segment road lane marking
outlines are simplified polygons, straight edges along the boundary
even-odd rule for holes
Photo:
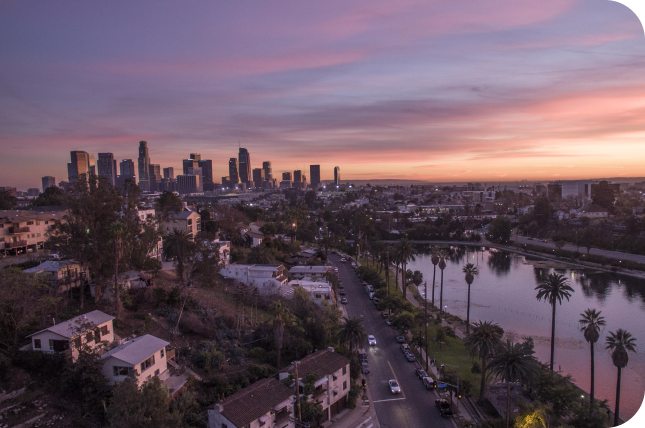
[[[405,400],[406,398],[404,397],[402,398],[397,398],[389,399],[377,400],[371,402],[373,403],[378,403],[383,402],[396,401]]]
[[[390,368],[395,379],[399,385],[400,389],[401,389],[401,393],[403,397],[404,400],[406,397],[401,385],[401,384],[398,380],[397,376],[396,376],[389,360],[388,359],[388,364]]]

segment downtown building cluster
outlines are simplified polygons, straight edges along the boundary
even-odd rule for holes
[[[137,183],[143,192],[155,192],[172,191],[181,194],[187,194],[218,191],[291,188],[304,189],[318,189],[321,185],[321,165],[310,165],[309,176],[309,184],[304,171],[282,172],[280,177],[274,177],[270,161],[262,161],[262,168],[252,168],[250,152],[245,148],[239,148],[238,157],[230,157],[228,164],[228,175],[221,177],[221,184],[213,181],[213,160],[203,159],[200,153],[190,153],[189,158],[182,160],[182,174],[176,175],[173,167],[162,168],[160,164],[152,163],[147,142],[140,140],[136,168],[133,159],[123,159],[118,165],[113,153],[98,153],[98,161],[92,153],[81,151],[70,151],[70,161],[67,165],[69,182],[60,182],[61,187],[78,180],[87,180],[90,175],[97,175],[106,179],[112,185],[123,187],[127,179]],[[48,187],[57,185],[53,176],[46,176],[41,178],[43,191]],[[340,167],[334,167],[334,185],[340,185]]]

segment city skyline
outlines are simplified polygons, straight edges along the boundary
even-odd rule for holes
[[[191,8],[171,3],[162,8],[151,2],[142,2],[136,9],[126,4],[89,4],[85,2],[63,2],[55,6],[29,1],[5,4],[0,19],[0,36],[13,42],[2,46],[0,143],[3,149],[1,182],[23,188],[39,186],[41,176],[50,175],[61,181],[67,176],[64,166],[71,150],[113,154],[118,161],[138,158],[131,146],[148,140],[152,162],[179,170],[184,153],[194,151],[213,161],[213,178],[229,175],[227,161],[241,144],[259,160],[272,159],[274,171],[308,170],[310,164],[321,164],[321,180],[330,180],[335,166],[341,166],[344,180],[381,179],[425,180],[429,182],[576,179],[643,175],[640,163],[645,126],[641,113],[645,91],[645,75],[640,69],[645,50],[644,30],[634,13],[622,4],[604,1],[548,0],[537,5],[501,0],[479,2],[466,8],[455,3],[406,1],[309,4],[279,1],[258,5],[197,3]]]

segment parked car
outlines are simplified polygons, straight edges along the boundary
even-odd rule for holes
[[[389,318],[387,318],[386,317],[385,322],[388,326],[391,326],[392,324],[392,320],[391,322]]]
[[[427,388],[425,389],[433,389],[434,387],[434,381],[431,377],[427,376],[426,376],[422,378],[423,385]]]
[[[435,402],[436,407],[438,408],[442,417],[448,416],[452,416],[453,414],[452,410],[449,403],[446,399],[436,399]]]
[[[347,298],[343,297],[341,300],[341,304],[348,304],[348,302]]]
[[[371,345],[377,345],[377,341],[374,335],[368,335],[368,344]]]
[[[401,392],[401,389],[398,383],[395,379],[390,379],[388,383],[389,383],[390,390],[392,394],[397,394]]]
[[[342,259],[340,260],[342,263],[346,263],[348,261],[344,258],[340,258]]]
[[[405,343],[405,339],[404,336],[400,335],[397,335],[395,338],[398,343]]]
[[[405,355],[406,358],[408,362],[415,362],[416,360],[416,359],[415,355],[411,352],[407,352]]]
[[[363,374],[367,374],[370,373],[370,369],[369,368],[368,363],[364,362],[362,363],[361,364],[361,370]]]
[[[344,289],[341,289],[339,293],[342,297],[343,296],[347,294],[346,293]]]
[[[408,344],[404,343],[403,342],[400,346],[401,351],[404,353],[410,352],[410,348]]]
[[[383,319],[384,318],[388,318],[388,313],[387,311],[383,311],[381,315]]]
[[[422,379],[425,377],[427,377],[427,374],[425,370],[421,368],[417,368],[415,371],[416,376],[420,379]]]
[[[376,297],[375,297],[372,299],[374,304],[377,306],[379,305],[380,301],[380,299]]]

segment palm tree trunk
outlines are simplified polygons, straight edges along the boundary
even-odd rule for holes
[[[554,365],[554,354],[555,342],[554,344],[555,338],[555,323],[556,307],[555,300],[552,304],[552,324],[551,345],[550,370],[553,371]]]
[[[434,308],[435,304],[435,287],[436,269],[436,265],[434,265],[433,276],[432,296],[432,305]]]
[[[403,298],[406,299],[407,297],[407,287],[405,275],[406,275],[406,267],[407,267],[405,262],[403,262],[402,265],[402,282]]]
[[[479,399],[480,403],[482,402],[485,397],[486,377],[486,370],[487,358],[482,358],[482,365],[481,372],[482,370],[480,389],[480,394]]]
[[[595,372],[594,374],[595,369],[594,364],[595,366],[594,357],[594,342],[590,342],[591,358],[591,373],[590,400],[590,412],[594,411],[593,410],[594,402],[594,390],[595,382],[594,376],[595,378]]]
[[[510,423],[511,403],[512,405],[511,396],[511,389],[510,382],[506,381],[507,389],[507,399],[506,424],[507,428],[510,428]]]
[[[424,281],[424,306],[425,328],[425,343],[426,365],[426,371],[429,371],[428,354],[428,321],[427,308],[428,304],[427,299],[427,282]]]
[[[471,285],[472,284],[468,283],[468,290],[467,309],[467,313],[466,330],[466,334],[469,334],[469,330],[470,324],[469,319],[470,319],[469,315],[470,311],[470,299],[471,289]]]
[[[618,367],[617,381],[616,394],[616,400],[614,420],[614,426],[618,426],[620,421],[619,420],[619,406],[620,400],[621,378],[621,367]]]
[[[440,295],[440,313],[443,314],[443,269],[441,269],[441,276]]]

